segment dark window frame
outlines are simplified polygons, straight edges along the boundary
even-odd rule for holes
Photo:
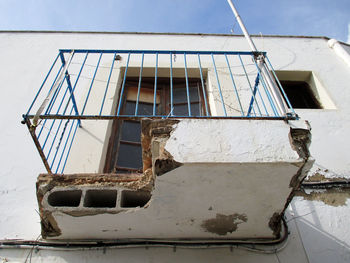
[[[104,169],[104,173],[143,173],[142,160],[142,152],[141,139],[139,142],[131,141],[126,141],[122,139],[122,132],[124,124],[128,122],[140,123],[140,121],[134,120],[128,120],[117,119],[113,120],[112,129],[108,144]],[[131,145],[136,145],[140,147],[141,163],[141,167],[135,168],[124,167],[118,166],[118,156],[120,153],[120,145],[128,144]],[[159,91],[159,105],[157,111],[157,115],[170,115],[170,78],[157,78],[157,95]],[[196,84],[198,100],[194,101],[190,101],[191,106],[194,104],[199,104],[199,116],[205,115],[205,103],[204,98],[208,98],[207,90],[204,86],[205,97],[203,91],[200,78],[188,78],[188,84],[190,88]],[[128,88],[138,86],[138,78],[133,78],[131,77],[127,79],[123,96],[122,101],[121,115],[125,114],[126,107],[128,102],[127,95]],[[148,89],[154,92],[154,78],[143,78],[141,91],[145,89]],[[186,88],[186,83],[184,78],[173,78],[173,89],[174,91],[179,88]],[[185,97],[186,102],[174,102],[172,106],[179,105],[187,105],[187,97]],[[139,101],[139,108],[141,103],[154,105],[150,103]],[[207,113],[210,117],[210,112]],[[208,100],[207,101],[207,105],[209,105]]]

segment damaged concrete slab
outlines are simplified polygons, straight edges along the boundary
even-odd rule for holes
[[[143,174],[84,174],[62,175],[40,175],[37,184],[37,193],[41,216],[43,237],[49,239],[114,239],[118,238],[177,239],[210,239],[275,238],[279,236],[281,228],[281,218],[285,209],[313,163],[308,148],[311,138],[309,128],[302,122],[298,127],[294,122],[293,127],[284,121],[253,120],[171,119],[159,120],[143,119],[142,124],[142,137]]]

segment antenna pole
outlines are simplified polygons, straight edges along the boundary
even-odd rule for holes
[[[275,81],[273,77],[267,67],[265,62],[264,55],[260,54],[261,55],[255,56],[255,60],[256,60],[260,69],[262,77],[266,80],[268,88],[270,92],[273,96],[273,98],[281,115],[285,115],[287,111],[287,108]],[[253,53],[254,52],[258,52],[258,51],[249,34],[239,14],[232,1],[233,0],[227,0],[227,1],[231,8],[235,16],[236,20],[237,20],[244,35]]]
[[[258,51],[249,34],[239,14],[232,1],[231,0],[227,0],[227,1],[231,8],[235,16],[236,20],[237,20],[244,35],[247,40],[250,47],[253,52],[257,52]]]

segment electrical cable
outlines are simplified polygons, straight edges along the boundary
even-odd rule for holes
[[[303,189],[320,189],[339,188],[350,188],[350,180],[338,180],[336,181],[317,182],[309,182],[305,181],[301,184],[300,188]]]
[[[64,251],[72,251],[97,250],[109,248],[115,249],[149,247],[165,247],[198,249],[209,248],[221,248],[225,247],[242,249],[259,253],[271,254],[276,253],[282,250],[287,246],[289,233],[287,224],[284,218],[282,218],[283,228],[283,233],[280,238],[271,240],[261,239],[231,240],[173,240],[139,239],[133,239],[113,241],[106,240],[102,241],[86,241],[82,242],[76,241],[66,242],[52,242],[33,240],[6,240],[0,241],[0,248],[15,248],[32,249],[33,247],[36,249]],[[261,246],[270,247],[280,245],[280,247],[269,249],[261,248]]]

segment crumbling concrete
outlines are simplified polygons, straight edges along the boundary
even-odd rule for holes
[[[153,166],[154,175],[159,176],[176,168],[182,165],[181,163],[175,161],[169,152],[165,151],[165,145],[171,133],[175,127],[179,120],[167,119],[155,120],[147,119],[143,119],[141,123],[142,123],[142,132],[141,136],[143,152],[143,158],[144,170]]]
[[[298,196],[302,197],[306,200],[313,201],[320,201],[327,205],[336,207],[341,206],[345,206],[347,202],[348,199],[350,199],[350,189],[348,188],[344,189],[338,188],[332,188],[330,189],[326,189],[302,190],[296,191],[295,195]]]
[[[289,137],[292,149],[294,149],[302,160],[302,162],[298,164],[299,168],[297,172],[292,178],[289,185],[291,189],[291,191],[285,203],[284,208],[282,211],[274,213],[269,222],[269,227],[272,229],[275,236],[278,236],[281,231],[282,223],[282,218],[285,211],[295,195],[296,191],[299,189],[301,184],[306,177],[309,171],[314,163],[314,160],[311,156],[309,150],[309,146],[311,142],[311,128],[308,122],[306,120],[304,123],[300,122],[292,121],[290,129]]]
[[[39,175],[37,186],[38,198],[43,227],[43,237],[53,239],[169,238],[231,239],[244,238],[278,238],[281,228],[281,218],[286,207],[305,176],[313,161],[308,151],[310,140],[310,130],[301,126],[291,128],[288,123],[280,121],[256,120],[204,120],[143,119],[141,139],[143,160],[143,174],[126,174]],[[59,191],[66,191],[80,201],[68,202],[59,200],[63,195]]]
[[[54,237],[61,235],[61,231],[52,213],[58,210],[63,213],[75,217],[88,216],[107,213],[116,214],[129,208],[141,207],[145,207],[151,197],[152,173],[146,172],[143,176],[137,175],[128,175],[96,174],[64,175],[55,175],[43,174],[39,175],[37,182],[37,196],[40,212],[43,238]]]
[[[87,174],[57,175],[43,174],[39,175],[37,182],[37,197],[40,209],[42,225],[42,234],[43,238],[59,236],[61,232],[51,212],[58,210],[63,213],[74,217],[89,216],[107,213],[114,214],[137,207],[146,207],[151,197],[151,192],[154,186],[154,175],[160,175],[176,168],[182,164],[172,160],[171,155],[164,150],[165,141],[169,137],[174,125],[179,121],[175,120],[156,120],[144,119],[142,122],[142,132],[141,136],[143,155],[143,174]],[[151,145],[158,145],[157,149],[152,152]]]

